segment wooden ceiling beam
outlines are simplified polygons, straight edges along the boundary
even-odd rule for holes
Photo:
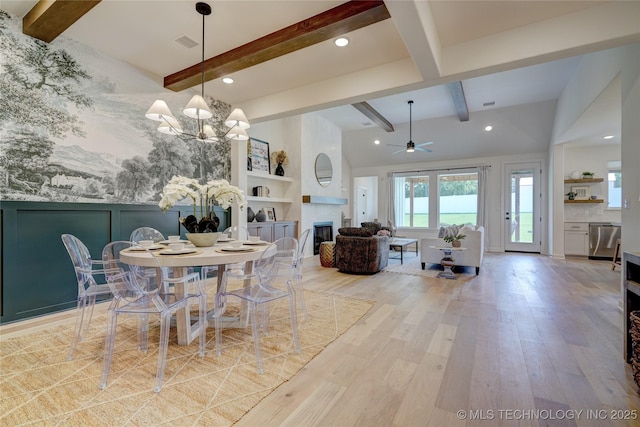
[[[393,132],[394,128],[392,124],[381,114],[370,105],[366,102],[353,103],[352,106],[374,122],[377,125],[384,130],[388,132]]]
[[[98,4],[102,0],[41,0],[23,17],[23,33],[48,43],[52,41],[90,10]]]
[[[204,66],[206,82],[250,67],[332,38],[344,35],[360,28],[388,19],[390,15],[383,1],[365,1],[351,0],[341,5],[267,35],[251,42],[206,60]],[[168,76],[164,77],[164,87],[177,92],[201,84],[201,62]]]
[[[453,100],[456,111],[461,122],[469,121],[469,113],[463,88],[461,80],[453,83],[446,84],[449,90]]]

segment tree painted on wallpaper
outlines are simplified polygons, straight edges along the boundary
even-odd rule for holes
[[[173,175],[193,176],[204,181],[221,178],[230,179],[230,144],[187,141],[157,132],[154,124],[144,118],[144,113],[154,99],[163,98],[171,104],[184,105],[192,94],[157,93],[157,84],[128,65],[118,62],[63,36],[48,44],[21,34],[19,21],[0,10],[0,146],[0,197],[5,200],[29,200],[81,202],[138,203],[156,203],[163,187]],[[208,102],[214,114],[213,120],[220,124],[219,137],[224,135],[223,124],[232,107],[224,102],[209,98]],[[195,126],[194,120],[178,117],[184,129],[188,130]],[[135,94],[119,92],[120,86],[135,87]]]

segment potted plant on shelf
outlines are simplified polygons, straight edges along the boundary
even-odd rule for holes
[[[575,200],[575,198],[577,195],[577,193],[571,191],[565,195],[569,196],[568,197],[568,200]]]
[[[190,198],[193,206],[193,214],[180,218],[181,225],[187,230],[186,237],[196,246],[212,246],[220,235],[217,231],[220,221],[213,211],[213,206],[216,204],[226,209],[235,203],[242,209],[246,200],[243,191],[224,180],[212,180],[200,185],[198,180],[181,176],[173,176],[169,182],[163,187],[159,207],[164,211],[172,207],[183,199]]]
[[[283,150],[279,150],[281,151],[276,151],[271,154],[271,158],[272,162],[277,164],[275,171],[275,175],[284,176],[284,171],[283,166],[288,165],[288,160],[287,153]]]
[[[460,230],[463,226],[463,224],[457,225],[454,224],[444,229],[444,234],[442,237],[445,242],[450,243],[454,247],[461,247],[461,241],[467,236],[460,233]]]
[[[592,172],[587,171],[583,171],[582,174],[582,178],[585,179],[593,179],[593,178],[595,174]]]

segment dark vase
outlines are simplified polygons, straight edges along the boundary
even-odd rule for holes
[[[254,221],[255,217],[255,214],[251,207],[247,207],[247,222],[251,222]]]
[[[251,157],[248,157],[247,162],[247,169],[248,171],[252,171],[252,161]]]
[[[284,170],[282,166],[282,163],[278,163],[278,164],[275,170],[275,175],[282,176],[284,176]]]
[[[255,220],[258,222],[262,222],[266,221],[266,216],[265,212],[261,209],[255,214]]]

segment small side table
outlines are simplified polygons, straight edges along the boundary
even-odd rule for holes
[[[320,262],[323,267],[335,267],[335,242],[326,241],[320,243],[319,252]]]
[[[436,276],[439,278],[453,279],[453,280],[457,279],[457,275],[451,270],[455,265],[455,260],[452,255],[452,251],[462,251],[467,249],[463,247],[450,247],[430,246],[430,248],[441,250],[445,254],[441,261],[441,265],[443,266],[443,271]]]

